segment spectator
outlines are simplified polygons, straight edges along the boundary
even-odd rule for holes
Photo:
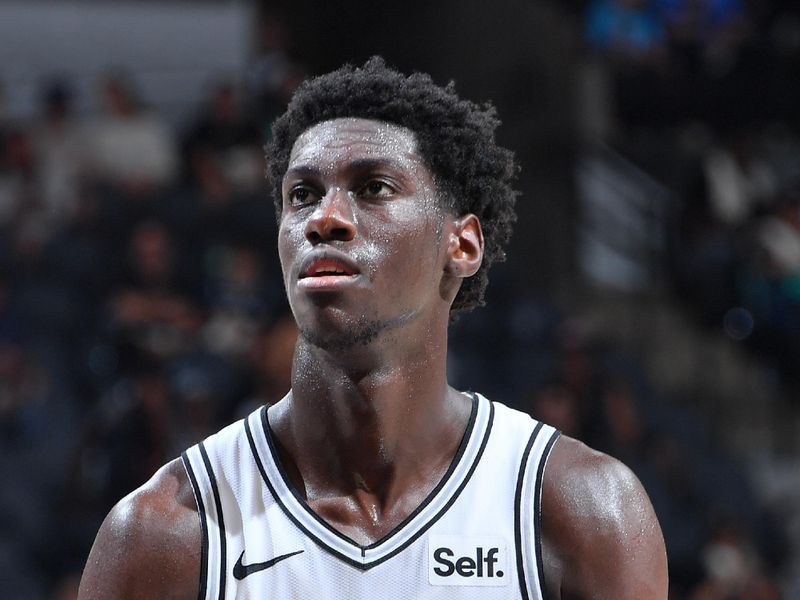
[[[777,586],[765,573],[757,552],[752,541],[735,521],[719,523],[713,530],[702,551],[702,558],[705,574],[703,581],[697,585],[690,595],[690,600],[779,600],[783,597]]]
[[[213,250],[214,260],[209,260],[214,270],[206,275],[207,302],[211,311],[203,333],[206,345],[212,352],[226,356],[239,357],[244,355],[256,336],[259,322],[268,317],[272,309],[280,300],[282,289],[279,281],[269,281],[265,279],[265,271],[259,254],[247,247],[221,246]]]
[[[186,134],[182,145],[184,152],[186,184],[178,201],[183,205],[175,208],[172,220],[181,230],[184,239],[192,240],[199,254],[218,244],[226,245],[233,242],[271,250],[270,237],[274,229],[274,211],[265,198],[262,146],[263,135],[244,102],[231,83],[223,83],[217,86]]]
[[[256,111],[262,121],[267,124],[280,114],[296,88],[305,77],[304,68],[290,57],[290,47],[291,31],[279,14],[272,12],[263,15],[257,27],[256,53],[247,71],[246,78],[248,93],[256,101]]]
[[[798,369],[800,352],[800,195],[795,189],[784,193],[771,211],[756,221],[753,227],[753,235],[746,259],[738,263],[740,301],[752,314],[754,325],[753,337],[749,340],[762,353],[771,357],[779,367],[782,376],[792,389],[797,389],[800,384],[800,373]]]
[[[88,130],[87,148],[89,176],[93,181],[109,185],[122,191],[136,194],[150,191],[170,184],[176,174],[177,158],[175,142],[169,129],[155,114],[145,111],[135,94],[129,81],[119,75],[111,75],[103,83],[101,92],[106,114],[94,121]]]
[[[553,425],[565,434],[578,439],[586,439],[586,433],[583,427],[583,415],[577,399],[574,392],[556,380],[549,383],[540,389],[534,392],[529,411],[534,418]]]
[[[249,191],[258,186],[263,178],[262,153],[263,136],[257,124],[242,107],[242,100],[237,94],[233,84],[225,82],[218,85],[214,90],[206,108],[191,128],[184,143],[185,155],[189,157],[191,175],[196,178],[208,177],[212,169],[206,162],[213,162],[213,172],[221,174],[220,185],[228,189]]]
[[[72,116],[72,92],[64,81],[55,81],[46,87],[42,95],[42,116],[32,134],[33,149],[37,164],[37,177],[42,209],[47,220],[54,226],[61,225],[75,214],[78,198],[81,174],[85,152],[83,144],[82,132]]]
[[[36,166],[31,146],[30,134],[26,129],[16,128],[7,132],[5,142],[0,148],[0,227],[14,223],[17,227],[31,221],[31,217],[37,212],[37,199],[35,182]]]
[[[767,211],[772,203],[779,178],[775,168],[762,152],[760,139],[751,128],[740,128],[723,135],[721,141],[710,146],[704,154],[694,182],[686,194],[680,221],[678,247],[671,258],[675,264],[676,283],[681,296],[691,302],[705,323],[718,328],[725,313],[737,304],[737,274],[740,260],[741,234],[757,216]]]
[[[253,383],[251,394],[238,408],[237,412],[240,416],[248,413],[260,405],[271,405],[281,399],[289,390],[291,383],[291,367],[298,331],[293,318],[286,309],[267,325],[262,327],[249,350],[247,362]]]
[[[736,227],[742,225],[755,213],[759,206],[765,204],[776,192],[776,178],[770,166],[760,155],[757,138],[752,131],[744,128],[725,135],[721,144],[712,147],[705,157],[704,169],[707,182],[708,198],[716,221],[726,227]]]
[[[181,277],[180,256],[176,243],[164,225],[155,221],[149,221],[137,225],[130,240],[126,278],[113,291],[109,302],[110,326],[117,343],[132,350],[134,354],[131,358],[135,360],[137,356],[166,360],[179,354],[192,344],[202,322],[201,315],[193,299],[192,284]]]

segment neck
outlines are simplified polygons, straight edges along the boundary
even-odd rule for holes
[[[308,497],[365,492],[388,501],[392,488],[400,488],[417,478],[423,479],[431,474],[423,471],[447,465],[458,444],[468,416],[469,402],[448,387],[446,379],[447,328],[444,323],[439,331],[426,330],[423,335],[407,336],[409,343],[404,343],[395,335],[346,350],[327,351],[301,336],[296,347],[291,394],[275,408],[271,417],[273,428],[296,470]]]

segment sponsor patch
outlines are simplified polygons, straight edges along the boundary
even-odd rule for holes
[[[454,586],[506,586],[510,580],[510,567],[507,546],[503,538],[454,536],[448,535],[431,535],[428,540],[428,563],[429,583],[433,585]]]

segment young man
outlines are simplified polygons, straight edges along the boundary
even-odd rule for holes
[[[481,304],[489,265],[500,257],[514,217],[513,156],[493,142],[497,122],[492,110],[458,98],[451,86],[442,89],[421,73],[406,78],[374,58],[361,69],[345,68],[305,83],[276,125],[267,158],[279,206],[279,252],[287,295],[301,333],[295,351],[291,392],[276,405],[260,410],[187,451],[115,507],[102,526],[87,564],[80,590],[80,599],[225,598],[428,599],[563,598],[664,599],[667,595],[666,555],[659,526],[642,486],[624,465],[482,396],[455,391],[446,381],[447,329],[453,315]]]

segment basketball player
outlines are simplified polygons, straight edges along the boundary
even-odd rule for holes
[[[666,599],[667,593],[666,555],[660,529],[642,485],[624,465],[483,396],[451,389],[446,378],[447,329],[452,316],[481,303],[489,265],[500,257],[514,217],[513,156],[493,142],[497,121],[492,110],[458,98],[452,87],[439,88],[425,75],[402,76],[374,58],[358,70],[348,67],[304,83],[277,124],[266,155],[279,202],[279,252],[286,290],[300,333],[295,352],[291,391],[273,407],[261,409],[187,451],[115,507],[102,526],[88,560],[79,595],[81,599],[496,599],[527,598]]]

